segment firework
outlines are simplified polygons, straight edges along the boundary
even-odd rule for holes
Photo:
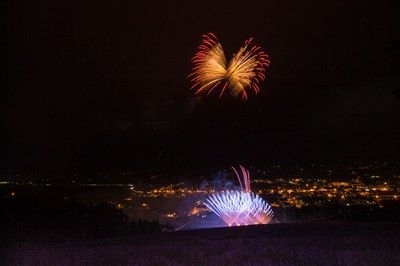
[[[237,170],[234,168],[235,173],[238,178],[240,186],[240,190],[229,190],[216,193],[207,198],[204,204],[224,221],[228,226],[235,226],[257,224],[265,224],[269,223],[273,216],[273,211],[270,205],[263,200],[260,196],[250,191],[250,179],[249,172],[244,167],[240,166],[240,170],[242,174],[243,184]]]
[[[259,83],[265,79],[265,73],[270,64],[269,56],[258,47],[251,44],[252,38],[246,40],[244,44],[234,56],[228,64],[227,63],[223,49],[216,36],[212,32],[202,36],[202,40],[195,55],[192,59],[193,71],[189,76],[193,84],[192,89],[196,90],[196,94],[207,92],[207,96],[215,89],[220,89],[219,98],[223,95],[225,91],[229,91],[235,97],[240,95],[243,100],[247,100],[247,91],[253,91],[256,95],[259,91]]]

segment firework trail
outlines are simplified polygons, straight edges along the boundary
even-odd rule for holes
[[[252,38],[246,40],[244,44],[234,56],[228,64],[227,63],[223,49],[216,36],[212,33],[208,33],[202,36],[202,40],[195,55],[192,59],[193,71],[189,76],[193,84],[191,88],[196,90],[196,94],[207,92],[207,96],[216,88],[220,89],[219,98],[223,95],[225,91],[229,91],[234,97],[241,95],[242,100],[247,100],[247,91],[253,91],[256,95],[259,91],[259,83],[265,79],[265,73],[270,64],[269,56],[258,47],[251,44]]]
[[[228,225],[230,226],[237,225],[235,226],[257,224],[266,224],[270,222],[274,214],[271,206],[258,195],[250,191],[250,179],[249,172],[244,167],[240,166],[240,170],[242,174],[243,183],[238,172],[234,167],[233,169],[240,183],[241,190],[229,190],[216,193],[207,198],[204,204],[224,221]]]

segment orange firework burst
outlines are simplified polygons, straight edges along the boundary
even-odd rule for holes
[[[212,32],[202,36],[202,41],[198,47],[198,51],[192,59],[193,67],[193,72],[189,75],[193,84],[192,89],[196,89],[196,94],[203,92],[207,92],[207,96],[216,88],[220,89],[219,97],[221,97],[225,91],[229,91],[234,97],[241,95],[243,100],[247,100],[247,90],[253,91],[256,95],[259,91],[259,83],[265,79],[265,73],[270,64],[269,56],[257,46],[251,45],[252,38],[246,40],[244,44],[234,56],[228,64],[227,63],[223,49],[216,36]]]

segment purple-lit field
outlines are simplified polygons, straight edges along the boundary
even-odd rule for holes
[[[46,243],[27,243],[12,247],[2,248],[0,255],[3,259],[3,265],[124,265],[400,265],[400,244],[399,240],[400,228],[399,224],[366,224],[346,223],[326,224],[273,224],[256,226],[221,228],[174,232],[155,235],[139,236],[82,242]]]

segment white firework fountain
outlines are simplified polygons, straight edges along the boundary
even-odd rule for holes
[[[204,205],[206,206],[217,215],[229,226],[251,225],[258,224],[266,224],[270,222],[274,214],[271,206],[258,195],[250,191],[250,177],[249,172],[244,167],[240,166],[241,174],[243,181],[243,183],[237,170],[232,167],[238,179],[240,186],[240,190],[229,190],[218,192],[208,197],[205,201]]]

